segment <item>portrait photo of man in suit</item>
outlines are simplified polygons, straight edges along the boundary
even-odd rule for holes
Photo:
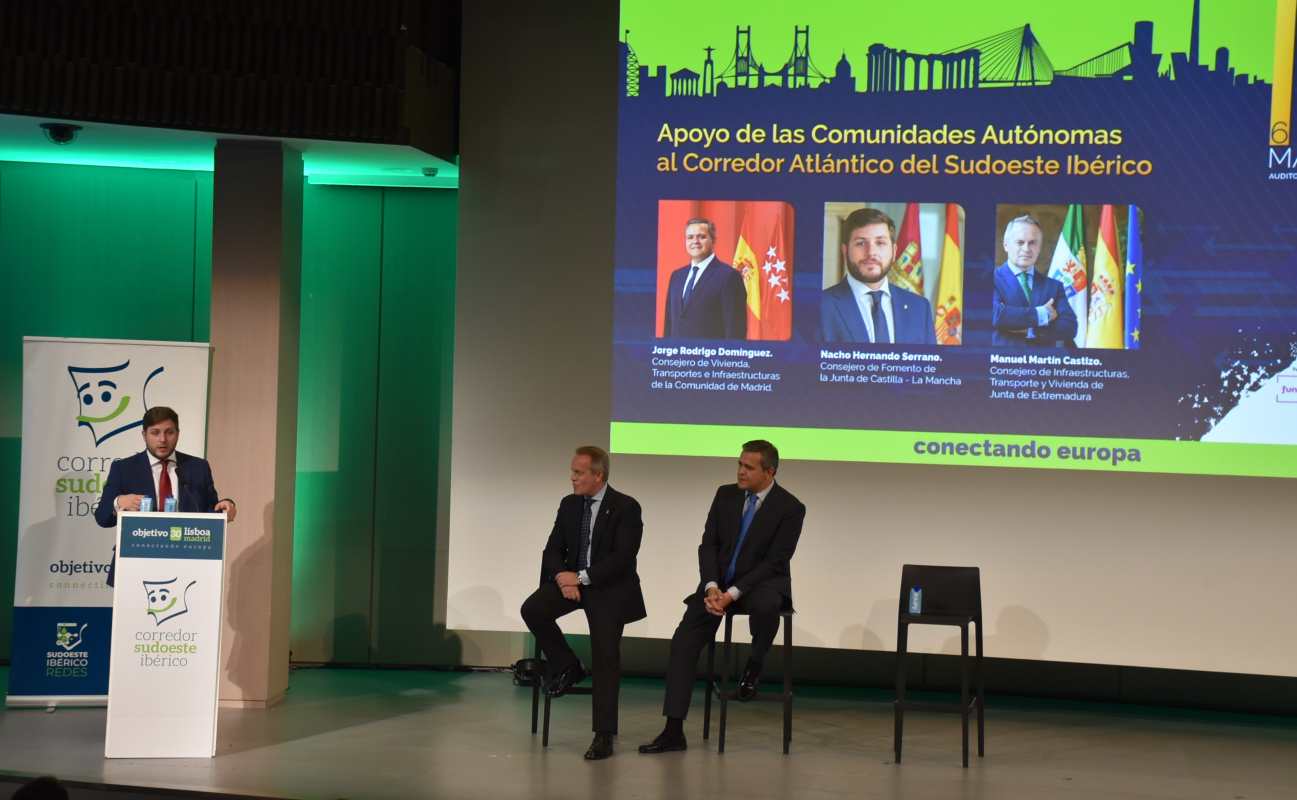
[[[775,481],[779,455],[774,445],[764,439],[745,442],[738,459],[736,483],[719,486],[711,503],[698,550],[699,584],[685,600],[685,612],[671,640],[663,713],[666,727],[652,742],[642,745],[638,751],[648,754],[684,750],[688,748],[682,727],[690,705],[699,653],[715,636],[718,627],[730,607],[748,613],[753,644],[736,694],[741,701],[755,698],[764,661],[778,630],[780,611],[792,607],[790,564],[799,540],[806,511],[804,504]]]
[[[690,260],[688,264],[673,271],[668,282],[662,338],[725,339],[744,340],[747,334],[747,296],[742,275],[730,265],[721,261],[715,256],[716,230],[714,223],[706,218],[696,217],[688,220],[684,230],[684,245]]]
[[[890,282],[888,278],[896,257],[896,223],[887,213],[875,208],[861,208],[851,212],[841,226],[840,254],[847,273],[841,281],[823,291],[821,298],[820,337],[823,342],[936,345],[936,338],[931,303],[921,295]]]
[[[1042,247],[1043,231],[1040,223],[1031,215],[1020,215],[1010,220],[1005,226],[1002,243],[1006,254],[1006,262],[994,270],[992,346],[1005,347],[1041,347],[1054,348],[1072,345],[1077,331],[1077,320],[1062,283],[1037,271],[1036,266]]]
[[[643,530],[640,505],[635,499],[612,488],[607,482],[610,468],[609,454],[600,447],[586,446],[577,448],[569,466],[572,492],[561,500],[553,527],[543,551],[541,585],[522,603],[521,616],[547,659],[544,689],[552,697],[560,696],[587,677],[586,669],[568,644],[556,620],[579,609],[585,613],[589,629],[593,665],[592,727],[594,738],[584,758],[598,761],[613,755],[613,740],[617,733],[620,678],[620,645],[625,625],[647,617],[636,566]]]
[[[145,449],[136,455],[112,462],[101,497],[94,513],[97,523],[102,527],[115,527],[119,511],[141,511],[142,500],[148,498],[154,511],[165,511],[169,497],[175,501],[174,511],[199,513],[226,512],[228,521],[233,522],[237,514],[237,507],[233,500],[220,498],[214,485],[211,468],[205,459],[176,451],[180,432],[178,413],[166,406],[154,406],[145,412],[142,423],[142,433]],[[115,556],[105,581],[110,587],[114,582]]]

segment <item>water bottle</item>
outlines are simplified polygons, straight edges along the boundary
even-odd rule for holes
[[[153,512],[153,497],[141,497],[139,510],[142,512]]]
[[[164,499],[164,513],[175,513],[177,509],[177,502],[175,496],[171,496]]]
[[[909,604],[908,613],[917,615],[922,613],[922,598],[923,590],[920,586],[915,586],[910,589],[909,596]]]

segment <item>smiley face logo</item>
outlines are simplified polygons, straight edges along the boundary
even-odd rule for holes
[[[165,370],[161,365],[139,380],[138,370],[130,370],[130,360],[119,365],[108,367],[83,367],[69,366],[68,370],[77,393],[78,404],[77,426],[89,428],[96,446],[115,435],[142,425],[143,410],[148,408],[144,395],[150,381]]]
[[[179,587],[179,578],[174,578],[164,581],[143,581],[143,586],[146,592],[147,600],[146,613],[154,618],[156,626],[168,620],[187,613],[187,595],[190,588],[195,585],[197,581],[190,581],[183,589]]]

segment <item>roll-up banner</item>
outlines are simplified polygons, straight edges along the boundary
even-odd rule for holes
[[[142,451],[142,417],[147,408],[161,404],[176,409],[181,421],[180,451],[204,455],[210,346],[199,343],[24,337],[22,457],[11,661],[7,705],[104,704],[107,695],[112,593],[105,580],[113,552],[114,529],[97,526],[93,514],[113,461]]]

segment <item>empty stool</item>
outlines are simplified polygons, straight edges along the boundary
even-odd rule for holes
[[[911,710],[955,712],[961,714],[963,767],[967,768],[969,763],[969,715],[976,710],[979,758],[984,756],[984,693],[982,663],[983,643],[979,569],[975,567],[956,567],[903,565],[899,601],[897,647],[896,698],[894,702],[894,751],[896,764],[901,763],[904,711]],[[908,627],[915,624],[959,626],[961,633],[960,673],[961,677],[960,701],[955,703],[915,702],[906,700],[906,660]],[[922,608],[919,614],[909,614],[909,592],[915,586],[922,588]],[[973,659],[969,658],[969,624],[976,624],[976,653]],[[975,688],[970,699],[970,662],[975,675]]]

